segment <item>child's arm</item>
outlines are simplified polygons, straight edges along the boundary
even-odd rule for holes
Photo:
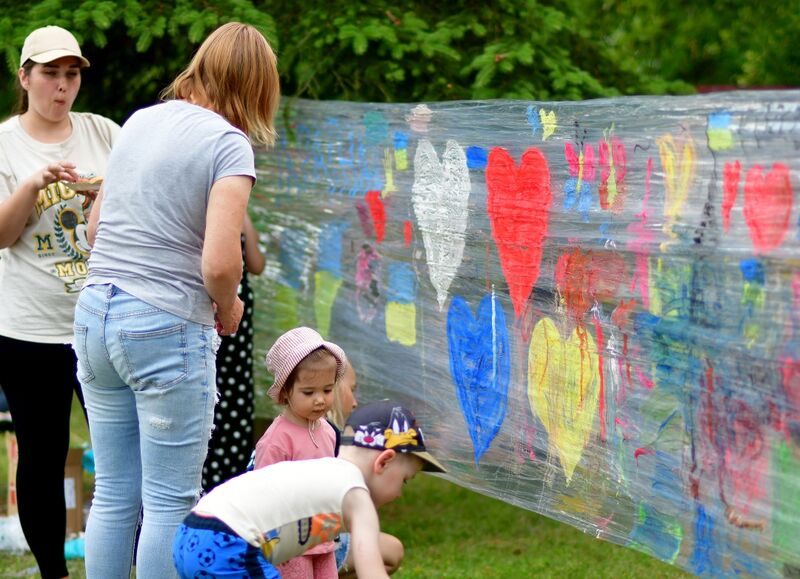
[[[368,491],[362,488],[354,488],[347,492],[343,501],[342,510],[345,524],[351,535],[350,549],[353,555],[356,572],[359,577],[382,578],[388,578],[380,551],[379,543],[380,527],[378,516],[374,505]]]

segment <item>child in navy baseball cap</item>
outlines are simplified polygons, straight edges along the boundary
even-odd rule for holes
[[[422,431],[411,411],[390,399],[366,405],[355,409],[347,420],[342,445],[348,445],[375,450],[386,450],[391,449],[399,453],[410,454],[419,457],[423,462],[422,470],[428,472],[446,472],[445,468],[427,451]]]
[[[361,406],[352,413],[347,423],[339,456],[306,460],[284,461],[234,477],[201,498],[179,529],[175,539],[173,553],[178,576],[185,578],[204,576],[248,576],[280,579],[277,566],[324,542],[333,540],[345,529],[350,531],[355,570],[359,577],[388,578],[379,549],[380,526],[377,508],[400,497],[405,483],[414,478],[419,471],[444,472],[444,467],[428,451],[419,425],[411,412],[399,403],[383,401]]]

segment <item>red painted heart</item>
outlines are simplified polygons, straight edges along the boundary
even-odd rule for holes
[[[793,201],[789,169],[785,164],[775,163],[770,171],[764,175],[762,166],[756,164],[747,173],[744,192],[744,216],[750,235],[756,253],[766,253],[780,246],[788,230]]]
[[[522,156],[519,168],[505,149],[496,147],[490,153],[486,170],[486,180],[488,191],[487,206],[493,238],[497,246],[502,270],[508,285],[516,317],[522,316],[529,295],[539,276],[543,245],[547,232],[549,213],[552,197],[549,168],[544,155],[536,148],[529,148]]]

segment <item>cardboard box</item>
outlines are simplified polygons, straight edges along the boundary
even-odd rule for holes
[[[66,534],[69,535],[83,531],[83,508],[84,504],[83,491],[83,469],[82,465],[83,453],[83,449],[77,448],[69,448],[65,467],[64,490],[66,506]]]

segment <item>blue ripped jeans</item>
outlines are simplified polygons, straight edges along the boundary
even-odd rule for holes
[[[177,576],[172,560],[172,545],[176,530],[197,499],[212,424],[215,395],[215,331],[213,327],[187,321],[141,301],[113,285],[94,285],[83,288],[77,304],[74,328],[79,380],[84,392],[96,468],[95,493],[86,530],[86,571],[89,578],[128,579],[133,561],[133,544],[140,510],[143,506],[143,522],[136,557],[137,577],[165,579]]]

